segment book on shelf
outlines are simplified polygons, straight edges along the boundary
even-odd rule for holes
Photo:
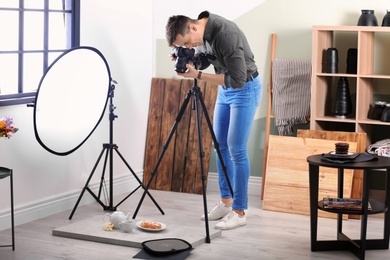
[[[323,207],[327,209],[334,209],[353,210],[362,210],[362,199],[344,198],[331,198],[325,197],[327,198],[323,198]],[[368,210],[372,210],[371,204],[368,201]]]

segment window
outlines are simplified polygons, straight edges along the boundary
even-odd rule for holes
[[[0,0],[0,106],[29,103],[33,101],[41,78],[44,73],[53,61],[66,50],[79,46],[80,0]]]

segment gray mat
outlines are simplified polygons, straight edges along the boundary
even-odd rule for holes
[[[157,232],[150,232],[142,230],[136,227],[131,233],[125,233],[119,230],[115,229],[111,231],[105,231],[102,216],[97,216],[89,219],[76,222],[53,230],[52,235],[57,236],[91,241],[133,247],[138,248],[142,248],[141,242],[148,240],[166,238],[178,238],[186,240],[194,247],[198,246],[201,244],[205,243],[206,232],[204,222],[200,225],[186,225],[174,223],[163,223],[167,226],[164,230]],[[209,230],[211,240],[222,235],[220,230],[216,230],[211,227]]]

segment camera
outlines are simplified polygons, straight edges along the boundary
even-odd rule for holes
[[[172,55],[177,58],[176,59],[175,67],[175,71],[182,73],[186,72],[187,71],[186,64],[188,64],[191,60],[192,62],[195,55],[195,49],[183,48],[184,47],[173,48]]]
[[[185,73],[187,70],[186,64],[190,63],[191,61],[195,66],[195,68],[202,70],[207,69],[211,63],[210,63],[209,59],[212,60],[216,60],[215,56],[207,54],[201,53],[197,55],[195,55],[195,49],[184,48],[182,47],[177,47],[179,48],[174,48],[171,53],[171,54],[176,60],[175,67],[175,71],[179,72],[180,73]],[[199,68],[196,66],[200,66]]]

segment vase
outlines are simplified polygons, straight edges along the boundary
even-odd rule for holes
[[[383,18],[382,22],[382,26],[390,26],[390,9],[387,9],[387,12]]]
[[[376,17],[374,13],[374,10],[361,10],[361,15],[359,18],[357,25],[360,26],[378,26],[378,23]]]
[[[357,74],[357,49],[355,48],[349,48],[347,54],[347,68],[346,70],[347,74]]]
[[[380,121],[381,120],[383,122],[390,122],[390,103],[388,103],[382,113]]]
[[[387,103],[383,101],[376,101],[375,100],[374,105],[371,110],[368,117],[370,119],[377,120],[381,120],[381,118],[382,114],[386,107]]]
[[[328,48],[326,52],[326,72],[329,73],[338,73],[338,52],[337,48]]]
[[[336,93],[332,106],[332,113],[338,118],[345,118],[350,114],[352,113],[352,103],[350,94],[348,81],[346,77],[341,77],[338,82]]]

